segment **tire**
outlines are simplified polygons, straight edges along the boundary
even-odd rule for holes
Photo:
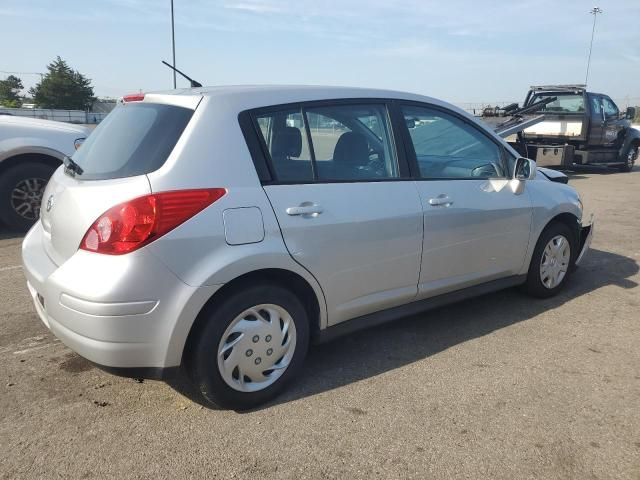
[[[625,163],[618,168],[622,172],[630,172],[632,171],[639,154],[640,146],[636,144],[630,145],[629,149],[623,157]]]
[[[43,193],[47,183],[56,168],[41,163],[25,162],[14,166],[0,174],[0,219],[9,229],[20,231],[26,231],[38,220]]]
[[[559,293],[566,284],[572,272],[572,268],[577,252],[575,236],[568,226],[562,223],[554,222],[547,226],[540,236],[533,253],[524,289],[529,295],[540,298],[546,298],[554,296]],[[557,239],[563,238],[568,249],[568,253],[563,246],[554,258],[553,249],[550,245],[553,239],[555,245],[560,245]],[[547,268],[543,266],[543,257]],[[551,250],[546,250],[549,245]]]
[[[187,371],[194,385],[208,404],[215,407],[245,410],[258,406],[274,398],[301,369],[309,346],[309,326],[306,310],[298,298],[290,291],[278,285],[259,284],[231,292],[229,296],[206,313],[207,318],[190,343],[188,355]],[[259,313],[266,321],[257,319],[257,315],[246,311],[259,306]],[[286,321],[288,325],[288,332],[283,335],[283,325]],[[240,331],[244,332],[241,337],[235,335]]]

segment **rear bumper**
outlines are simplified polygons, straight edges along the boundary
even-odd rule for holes
[[[593,237],[594,229],[594,222],[592,217],[589,225],[582,227],[580,233],[580,241],[579,254],[575,262],[575,265],[580,265],[589,249]]]
[[[58,267],[49,257],[44,249],[42,229],[38,223],[25,237],[22,250],[23,264],[28,286],[37,314],[45,325],[67,346],[92,362],[108,368],[129,368],[157,370],[180,365],[183,349],[190,327],[202,307],[219,286],[197,288],[184,284],[153,255],[143,250],[128,255],[110,256],[79,251]]]

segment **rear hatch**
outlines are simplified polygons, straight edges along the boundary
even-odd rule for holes
[[[87,139],[71,159],[82,169],[81,173],[75,173],[61,166],[52,177],[45,190],[41,212],[41,221],[44,231],[44,243],[46,251],[54,263],[60,265],[76,252],[86,232],[96,219],[111,207],[125,201],[151,193],[150,185],[146,175],[162,166],[170,155],[192,116],[195,109],[179,105],[146,101],[124,102],[114,109]]]

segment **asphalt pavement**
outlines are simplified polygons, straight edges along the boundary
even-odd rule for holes
[[[570,182],[582,193],[586,209],[596,214],[597,226],[591,252],[564,292],[554,299],[532,300],[513,288],[412,317],[312,348],[302,377],[274,402],[250,413],[210,410],[193,401],[186,384],[118,378],[97,369],[54,339],[34,313],[20,265],[20,235],[0,231],[0,478],[161,478],[388,479],[396,478],[589,479],[640,479],[640,207],[640,168],[631,174],[592,170],[572,173]]]

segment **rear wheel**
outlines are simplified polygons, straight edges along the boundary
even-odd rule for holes
[[[233,293],[213,309],[191,346],[188,371],[196,387],[208,402],[216,406],[241,410],[255,407],[272,399],[282,390],[286,383],[300,371],[308,348],[309,338],[308,318],[305,309],[299,299],[291,291],[276,285],[256,285]]]
[[[628,151],[624,157],[625,163],[620,167],[620,171],[625,172],[631,172],[639,155],[640,145],[635,144],[630,146]]]
[[[48,165],[30,162],[26,162],[14,166],[0,175],[0,218],[9,228],[21,231],[27,230],[37,221],[40,215],[40,207],[44,190],[48,181],[55,169]]]
[[[571,272],[575,249],[574,236],[569,227],[561,223],[552,223],[543,231],[536,245],[532,258],[525,286],[525,290],[531,295],[541,298],[547,298],[555,295],[564,287]]]

